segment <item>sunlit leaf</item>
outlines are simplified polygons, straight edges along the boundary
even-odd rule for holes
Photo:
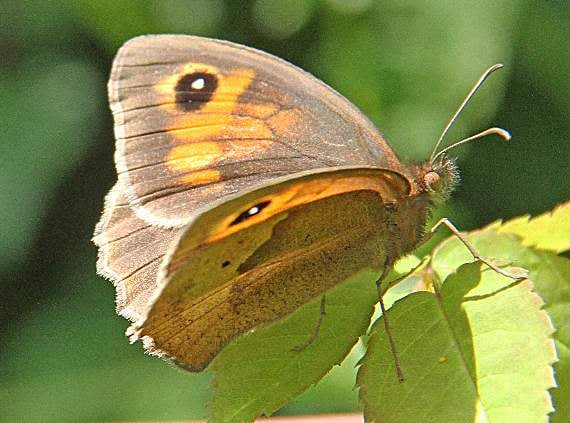
[[[539,242],[546,248],[554,244],[548,242],[549,233],[541,229],[541,222],[548,226],[552,224],[553,219],[561,217],[555,209],[552,220],[547,213],[525,224],[518,218],[507,222],[502,226],[496,223],[488,227],[469,234],[469,240],[482,255],[489,258],[500,258],[528,269],[531,279],[534,283],[534,289],[546,303],[544,307],[552,319],[556,330],[554,336],[559,351],[570,351],[570,260],[549,251],[541,251],[521,245],[519,236],[525,232]],[[559,387],[551,391],[556,412],[552,417],[552,421],[566,422],[570,417],[570,354],[562,354],[554,367]],[[438,248],[434,255],[433,266],[442,278],[459,265],[474,260],[470,254],[456,238],[452,237]],[[516,235],[510,233],[510,227],[521,231]],[[513,221],[516,225],[510,226]]]
[[[550,212],[532,218],[529,216],[523,216],[509,221],[503,224],[498,227],[498,232],[507,233],[513,233],[522,239],[523,245],[532,246],[541,249],[553,251],[559,253],[570,249],[570,201],[560,205]]]
[[[490,270],[480,271],[480,263],[471,263],[463,266],[446,280],[442,288],[441,299],[428,292],[419,292],[399,301],[390,309],[389,317],[405,379],[401,384],[396,377],[394,362],[381,320],[375,323],[366,356],[362,361],[358,376],[361,398],[365,405],[365,413],[370,420],[386,422],[417,421],[445,421],[462,422],[479,421],[500,422],[504,421],[533,422],[543,420],[552,407],[547,389],[554,385],[551,365],[556,357],[551,335],[553,329],[545,312],[541,309],[542,301],[532,290],[530,281],[514,282]]]
[[[570,259],[545,251],[536,251],[535,259],[527,262],[531,277],[535,281],[535,289],[546,302],[545,308],[553,320],[556,330],[554,334],[559,360],[555,365],[555,371],[558,387],[552,390],[553,401],[557,412],[552,417],[552,422],[570,422]]]

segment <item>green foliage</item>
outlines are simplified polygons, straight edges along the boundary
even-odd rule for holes
[[[524,258],[523,265],[530,270],[530,276],[536,285],[536,290],[542,297],[546,303],[545,307],[553,321],[556,328],[554,336],[559,359],[554,368],[559,388],[553,390],[553,399],[557,412],[551,417],[553,423],[570,421],[570,260],[565,256],[558,256],[552,252],[563,253],[570,250],[570,201],[557,207],[553,211],[529,220],[525,217],[514,219],[501,226],[498,231],[513,233],[521,240],[524,245],[532,245],[541,250],[533,249],[533,254]]]
[[[105,87],[115,50],[132,35],[163,32],[196,34],[237,41],[272,52],[316,74],[362,108],[382,130],[404,159],[424,159],[456,103],[483,69],[498,60],[507,66],[484,87],[453,129],[447,142],[495,124],[509,129],[515,137],[509,145],[489,140],[456,149],[463,184],[437,216],[450,216],[461,230],[481,226],[493,220],[547,210],[568,198],[569,119],[570,101],[567,44],[570,34],[568,2],[484,1],[388,1],[358,0],[288,1],[292,6],[282,13],[279,0],[97,1],[62,1],[23,0],[1,2],[0,45],[1,52],[0,85],[2,128],[0,135],[0,298],[0,421],[164,420],[198,418],[206,414],[212,374],[189,375],[145,354],[121,335],[129,323],[113,314],[113,286],[94,275],[96,251],[89,241],[105,195],[116,177],[112,162],[114,143]],[[550,223],[535,225],[525,217],[496,228],[506,249],[522,241],[521,257],[479,247],[486,256],[506,259],[529,269],[532,282],[556,328],[554,335],[559,361],[554,365],[558,388],[550,390],[556,411],[551,417],[552,422],[570,422],[570,267],[566,250],[568,216],[559,215]],[[355,363],[363,353],[359,344],[345,361],[277,413],[306,414],[361,410],[354,386]],[[472,260],[464,248],[450,248],[458,254],[432,261],[445,285],[463,262]],[[387,304],[416,291],[424,275],[418,272],[386,293]],[[276,406],[314,382],[307,375],[298,386],[272,400]],[[393,321],[403,303],[434,294],[419,292],[395,304]],[[449,354],[434,370],[442,371],[453,362]],[[328,357],[329,363],[311,363],[324,370],[339,360]]]
[[[498,227],[498,232],[511,233],[517,235],[522,241],[523,245],[533,246],[537,249],[552,251],[556,253],[564,252],[570,248],[568,237],[570,233],[570,203],[566,203],[555,208],[552,212],[530,219],[530,216],[523,216],[512,220]]]
[[[501,257],[529,269],[531,280],[513,281],[472,260],[468,250],[453,236],[436,248],[428,268],[421,267],[386,293],[391,327],[406,382],[399,383],[381,317],[373,324],[367,346],[368,350],[360,362],[357,383],[368,418],[384,421],[415,421],[423,417],[446,421],[540,421],[553,409],[548,390],[555,386],[552,369],[556,354],[551,336],[553,328],[538,293],[547,301],[546,308],[558,328],[556,338],[560,359],[556,366],[559,388],[554,390],[554,403],[558,411],[552,421],[565,421],[570,408],[568,402],[570,319],[570,261],[548,250],[565,251],[570,248],[570,234],[551,238],[545,230],[554,218],[563,222],[570,218],[570,208],[567,203],[552,213],[529,220],[514,219],[502,225],[496,224],[469,234],[469,239],[482,254],[489,257]],[[87,300],[106,293],[91,283],[80,290],[67,314],[59,314],[60,304],[40,315],[57,314],[59,325],[51,318],[30,321],[26,330],[27,342],[9,346],[10,369],[0,398],[11,400],[0,405],[8,416],[16,416],[19,408],[24,407],[29,392],[42,392],[26,415],[33,420],[58,415],[64,409],[69,419],[96,418],[98,409],[70,407],[79,392],[116,404],[116,410],[106,418],[120,417],[129,403],[107,388],[109,381],[119,378],[129,383],[133,400],[148,396],[147,385],[163,390],[177,386],[178,395],[163,398],[183,416],[195,401],[193,415],[199,416],[208,397],[211,422],[242,421],[273,413],[304,390],[318,382],[335,364],[339,364],[366,330],[376,298],[373,273],[363,272],[327,294],[327,312],[317,340],[304,351],[295,353],[291,348],[302,343],[318,319],[318,298],[289,317],[238,339],[225,349],[212,366],[212,397],[208,392],[209,374],[191,376],[174,370],[161,374],[162,363],[149,358],[134,367],[108,353],[102,361],[90,346],[96,339],[84,326],[98,318],[96,310],[83,307]],[[443,281],[440,296],[425,290],[426,282],[434,273]],[[141,352],[128,349],[112,335],[108,341],[122,354],[136,356]],[[51,393],[40,388],[49,385],[61,391],[57,401],[50,400]],[[400,272],[417,265],[417,260],[410,259],[396,267]],[[43,372],[44,356],[65,358],[48,363],[51,372]],[[83,359],[95,363],[89,368],[82,367]],[[90,380],[88,392],[78,388]],[[18,383],[11,382],[17,372],[22,380]],[[545,250],[520,244],[544,245]],[[112,322],[119,319],[104,313]]]

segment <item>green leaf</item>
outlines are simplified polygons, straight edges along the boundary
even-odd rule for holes
[[[516,235],[522,239],[523,245],[530,246],[559,253],[570,249],[570,201],[560,205],[550,212],[545,213],[531,219],[528,215],[513,219],[498,227],[498,232],[503,233],[511,233]]]
[[[555,366],[555,372],[558,384],[558,389],[553,389],[553,401],[557,412],[552,415],[551,423],[565,423],[570,421],[570,349],[567,344],[562,343],[557,340],[556,345],[559,357],[559,361]],[[570,319],[567,319],[567,327]]]
[[[482,255],[488,257],[506,259],[529,270],[530,279],[534,282],[535,290],[543,299],[546,304],[544,308],[549,314],[556,329],[554,336],[559,351],[570,351],[570,260],[548,251],[540,251],[533,248],[523,247],[520,242],[520,234],[513,235],[509,233],[510,224],[518,218],[505,223],[504,225],[494,224],[482,230],[472,232],[468,236],[469,240]],[[551,420],[563,422],[570,420],[570,354],[560,355],[559,360],[554,367],[556,376],[558,380],[558,388],[552,391],[553,401],[556,411]],[[458,239],[452,237],[445,242],[434,252],[433,265],[440,277],[444,277],[451,271],[462,263],[474,260],[466,248],[462,246]],[[530,236],[541,233],[548,235],[541,227],[541,222],[548,226],[551,221],[545,218],[548,213],[530,221],[526,233]],[[556,218],[560,217],[556,210],[551,214]],[[521,234],[525,233],[525,229],[518,225],[511,228],[517,227],[522,229]],[[546,241],[540,244],[546,246]]]
[[[310,415],[329,414],[334,413],[339,414],[354,413],[361,412],[362,408],[358,398],[358,393],[354,388],[354,383],[356,375],[356,365],[364,353],[365,345],[360,340],[357,344],[339,366],[335,366],[315,385],[309,388],[304,392],[277,412],[276,415]]]
[[[315,327],[319,314],[319,298],[304,306],[287,318],[239,338],[227,347],[216,359],[212,365],[214,374],[213,387],[213,397],[210,407],[212,422],[233,421],[250,421],[263,414],[270,415],[293,398],[318,381],[336,364],[340,364],[368,327],[377,297],[375,285],[376,273],[364,270],[331,291],[326,295],[326,314],[316,340],[302,352],[291,351],[296,346],[302,344]]]
[[[545,312],[541,309],[542,301],[533,291],[531,281],[514,282],[488,269],[482,271],[479,263],[471,263],[462,266],[444,282],[440,298],[430,292],[417,292],[399,301],[390,309],[389,318],[406,381],[399,383],[396,377],[394,361],[380,321],[375,322],[369,342],[368,352],[360,364],[357,381],[368,420],[387,422],[418,421],[443,421],[464,422],[479,421],[500,422],[504,421],[531,422],[542,421],[552,409],[547,389],[555,385],[551,365],[556,357],[551,335],[553,329]]]
[[[357,384],[361,400],[365,407],[365,416],[371,421],[393,422],[420,421],[428,421],[428,417],[434,421],[458,421],[455,410],[462,410],[462,415],[467,416],[464,404],[468,406],[476,400],[475,391],[468,378],[466,370],[461,364],[461,357],[445,324],[439,313],[433,294],[426,292],[417,292],[396,303],[388,312],[389,320],[405,379],[403,383],[398,382],[393,357],[388,340],[384,335],[381,319],[377,320],[372,328],[367,350],[358,371]],[[438,359],[445,354],[446,363],[440,364]],[[450,399],[448,392],[452,390],[454,394]]]
[[[552,390],[553,402],[557,411],[552,417],[552,422],[570,422],[570,260],[545,251],[537,251],[534,260],[524,264],[529,268],[531,277],[535,282],[535,289],[546,302],[545,309],[551,317],[556,328],[554,335],[559,356],[559,360],[554,367],[559,388]]]

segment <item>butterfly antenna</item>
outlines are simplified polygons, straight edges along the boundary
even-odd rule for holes
[[[449,146],[442,150],[433,157],[432,162],[436,160],[440,156],[444,154],[451,149],[471,141],[481,138],[485,137],[485,136],[494,134],[500,136],[507,141],[511,139],[511,134],[507,131],[501,128],[493,127],[474,135],[457,142]]]
[[[450,128],[453,124],[458,116],[462,111],[470,100],[488,77],[492,73],[498,69],[502,68],[503,64],[495,64],[486,70],[471,89],[450,119],[437,141],[430,157],[430,163],[433,163],[435,159],[445,152],[452,148],[465,143],[485,136],[491,134],[496,134],[501,136],[508,141],[511,137],[510,135],[506,130],[499,128],[491,128],[473,136],[460,141],[437,153],[437,151]]]

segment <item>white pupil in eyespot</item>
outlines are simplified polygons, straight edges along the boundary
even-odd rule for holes
[[[259,208],[260,207],[255,206],[251,208],[247,211],[248,215],[252,216],[256,214],[260,211]]]
[[[205,86],[205,79],[203,78],[197,78],[196,80],[192,81],[191,86],[192,89],[199,90],[203,89]]]

